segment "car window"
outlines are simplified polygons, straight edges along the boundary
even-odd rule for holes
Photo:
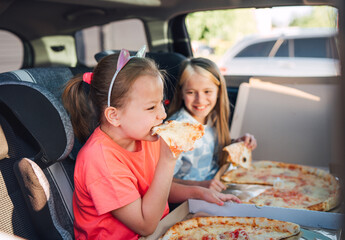
[[[264,42],[251,45],[246,48],[237,54],[235,57],[239,58],[242,57],[268,57],[276,41],[267,41],[269,42]]]
[[[331,42],[329,38],[305,38],[303,39],[295,39],[294,42],[294,56],[297,57],[302,57],[321,58],[335,58],[337,57],[333,56],[332,51]]]
[[[125,20],[113,22],[102,26],[98,26],[87,28],[77,32],[75,36],[76,38],[76,43],[78,60],[82,63],[87,66],[93,66],[96,64],[96,60],[94,59],[94,55],[99,52],[105,50],[119,50],[123,48],[130,50],[136,50],[141,48],[145,43],[147,46],[147,40],[144,26],[141,20],[137,19],[128,19],[130,20]]]
[[[277,50],[275,55],[273,56],[276,57],[289,57],[290,53],[289,55],[289,40],[284,40],[281,44],[278,50]]]
[[[20,68],[23,64],[24,51],[23,44],[20,39],[20,38],[15,35],[12,33],[4,30],[0,30],[0,57],[1,55],[0,62],[0,72],[3,72],[15,70]]]
[[[330,6],[292,6],[288,7],[278,7],[259,9],[249,8],[199,12],[188,14],[186,18],[186,26],[192,43],[193,57],[206,57],[216,62],[224,75],[247,76],[291,76],[327,76],[340,73],[339,68],[339,62],[334,62],[333,59],[338,59],[338,49],[336,42],[338,27],[337,22],[338,10]],[[318,70],[310,70],[311,64]],[[290,63],[282,63],[283,60]],[[326,67],[325,62],[330,68]]]

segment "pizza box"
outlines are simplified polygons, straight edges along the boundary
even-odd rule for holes
[[[303,233],[302,239],[322,239],[320,240],[340,239],[341,230],[343,223],[344,215],[340,213],[313,211],[309,210],[285,208],[265,206],[259,207],[252,204],[239,204],[230,202],[226,202],[223,206],[220,206],[206,202],[202,200],[198,200],[190,199],[179,206],[161,220],[155,232],[151,235],[140,239],[151,240],[156,240],[161,236],[173,225],[177,222],[182,221],[196,215],[203,216],[228,216],[251,217],[264,217],[284,221],[288,221],[296,223],[300,225]]]

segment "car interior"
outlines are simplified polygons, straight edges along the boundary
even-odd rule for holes
[[[112,45],[104,46],[92,54],[85,50],[82,55],[77,56],[77,32],[88,27],[91,32],[84,32],[83,41],[88,41],[96,31],[107,31],[105,27],[100,30],[97,27],[116,21],[139,19],[145,34],[143,41],[129,49],[133,54],[141,43],[147,44],[149,50],[146,55],[157,63],[159,67],[167,71],[166,108],[173,97],[175,84],[178,78],[179,66],[182,61],[194,56],[190,37],[186,28],[186,17],[189,13],[219,9],[268,8],[274,6],[282,6],[328,5],[338,9],[338,31],[339,56],[342,71],[345,65],[345,8],[343,0],[307,0],[253,1],[217,0],[207,1],[185,0],[79,0],[75,1],[63,0],[7,0],[0,3],[0,30],[5,30],[16,36],[20,44],[21,50],[18,57],[5,49],[0,49],[0,65],[5,66],[15,58],[23,59],[18,65],[0,71],[0,239],[74,239],[72,202],[74,165],[77,154],[82,145],[74,136],[69,116],[62,104],[61,96],[65,83],[75,75],[91,71],[96,63],[103,57],[121,50],[122,41],[130,42],[140,34],[134,29],[129,28],[121,29],[120,35],[131,37],[122,39],[116,47]],[[345,82],[344,75],[318,78],[296,78],[291,82],[285,77],[225,76],[231,105],[231,134],[238,137],[245,132],[252,132],[262,137],[265,148],[258,148],[254,156],[258,159],[277,159],[286,162],[295,162],[327,168],[342,181],[344,169],[344,103]],[[88,54],[94,56],[93,64],[87,64],[86,58]],[[279,106],[272,104],[268,99],[274,99]],[[327,99],[320,105],[314,105],[321,100]],[[274,147],[278,142],[282,148]],[[279,123],[287,121],[283,126]]]

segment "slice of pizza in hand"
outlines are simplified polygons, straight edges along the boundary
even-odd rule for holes
[[[228,155],[227,161],[232,163],[235,166],[240,166],[249,169],[251,165],[252,159],[252,150],[247,147],[246,146],[244,142],[238,142],[229,145],[223,148],[223,151],[227,151]]]
[[[168,145],[170,149],[173,153],[175,158],[177,156],[182,152],[185,152],[193,150],[195,141],[201,138],[204,134],[204,129],[203,125],[199,123],[195,123],[181,122],[173,120],[169,120],[162,124],[157,126],[153,127],[152,131],[152,135],[159,134]]]

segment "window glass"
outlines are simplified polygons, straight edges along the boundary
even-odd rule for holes
[[[88,66],[93,66],[97,63],[93,56],[98,52],[106,50],[119,50],[123,48],[135,51],[145,44],[147,45],[147,40],[145,31],[144,26],[141,20],[135,19],[131,19],[127,20],[113,22],[102,26],[97,26],[81,30],[76,33],[76,40],[78,60],[82,63]]]
[[[295,39],[294,42],[294,56],[297,57],[302,57],[321,58],[328,58],[327,49],[326,45],[329,43],[326,38],[307,38],[303,39]]]
[[[280,46],[275,55],[275,57],[288,57],[289,55],[289,42],[288,40],[284,40],[282,44]]]
[[[333,38],[331,37],[329,38],[316,38],[300,39],[296,39],[294,42],[294,47],[295,57],[302,57],[321,58],[333,58],[337,59],[338,57],[337,53],[333,50]]]
[[[4,72],[9,71],[20,69],[23,64],[24,52],[23,44],[22,43],[20,39],[15,35],[10,32],[4,30],[0,30],[0,57],[1,55],[0,62],[0,72]]]
[[[268,57],[271,50],[275,43],[275,41],[268,41],[270,42],[265,42],[253,44],[247,47],[240,52],[234,57]]]
[[[186,25],[191,41],[194,57],[206,57],[216,62],[224,75],[263,76],[305,76],[325,76],[329,74],[339,74],[339,63],[335,63],[328,58],[337,58],[337,50],[336,41],[338,29],[337,21],[338,15],[338,10],[330,6],[288,6],[284,7],[262,8],[259,9],[249,8],[197,12],[186,15]],[[310,66],[311,58],[313,59],[313,65],[318,70],[311,70]],[[325,60],[333,70],[325,69]],[[273,57],[284,57],[284,59],[277,59]],[[286,63],[280,61],[290,61]]]

